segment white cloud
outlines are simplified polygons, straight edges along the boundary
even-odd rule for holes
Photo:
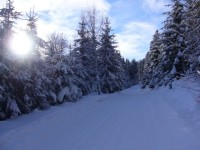
[[[105,0],[97,0],[99,1],[93,0],[17,0],[13,2],[15,3],[14,4],[16,11],[27,12],[31,9],[30,8],[34,7],[36,12],[40,15],[40,19],[37,23],[39,36],[42,36],[43,38],[47,35],[53,32],[61,32],[65,33],[67,37],[72,37],[75,32],[76,27],[78,27],[78,22],[80,18],[81,12],[81,11],[86,9],[90,7],[94,7],[99,11],[106,13],[109,11],[110,7],[109,3]],[[1,0],[0,5],[0,6],[4,6],[6,1],[7,0]],[[20,23],[21,26],[24,23]],[[26,23],[25,21],[24,26]]]
[[[144,20],[143,19],[141,13],[142,9],[141,7],[145,8],[145,10],[153,12],[161,11],[164,7],[166,0],[138,0],[134,1],[130,0],[118,0],[112,2],[112,8],[108,1],[109,0],[15,0],[14,5],[17,11],[28,12],[30,8],[34,6],[37,13],[41,16],[37,24],[38,26],[38,34],[43,38],[47,35],[53,32],[61,32],[65,33],[67,38],[72,38],[75,33],[78,26],[78,22],[80,18],[81,11],[90,7],[96,6],[97,10],[103,12],[109,16],[108,11],[111,15],[110,9],[113,12],[112,17],[112,22],[117,29],[117,40],[119,44],[119,49],[124,57],[131,59],[134,58],[138,60],[144,58],[146,52],[148,51],[150,42],[153,34],[157,28],[154,24],[160,21],[150,19],[152,24],[151,24]],[[0,0],[0,7],[5,5],[6,0]],[[142,4],[144,5],[136,6],[136,4]],[[137,11],[133,11],[135,6]],[[22,24],[26,25],[26,22],[22,22]],[[138,21],[131,22],[133,19]]]
[[[156,26],[146,22],[131,22],[124,26],[124,28],[123,32],[117,34],[117,40],[119,43],[119,49],[121,52],[122,56],[126,56],[128,59],[132,59],[134,58],[137,60],[143,59],[146,53],[149,49],[149,45],[153,35],[156,29]]]
[[[165,5],[169,3],[169,0],[143,0],[143,8],[151,11],[158,12],[162,11],[162,12],[166,10],[167,8]]]

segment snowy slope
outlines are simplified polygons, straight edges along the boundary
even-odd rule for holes
[[[200,150],[200,137],[199,128],[193,124],[199,124],[197,115],[199,107],[199,103],[195,101],[197,92],[187,87],[192,84],[185,84],[185,81],[180,81],[173,84],[173,89],[162,88],[155,90],[148,90],[150,89],[141,90],[138,85],[122,92],[109,95],[92,95],[85,97],[80,101],[76,103],[65,103],[64,105],[52,107],[48,110],[44,111],[37,111],[31,114],[0,122],[0,150]]]

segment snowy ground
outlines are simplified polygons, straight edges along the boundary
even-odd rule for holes
[[[163,88],[152,90],[147,89],[143,90],[136,86],[122,92],[108,95],[92,95],[85,97],[80,101],[76,103],[65,103],[64,105],[52,107],[48,110],[44,111],[36,111],[32,114],[24,115],[20,117],[0,122],[0,150],[200,150],[200,103],[196,101],[199,91],[198,86],[185,79],[185,80],[177,82],[173,85],[173,89]]]

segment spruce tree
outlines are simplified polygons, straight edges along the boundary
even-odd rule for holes
[[[167,84],[176,77],[176,78],[180,78],[181,75],[185,72],[184,67],[183,50],[184,52],[185,44],[184,38],[185,28],[183,22],[183,12],[184,7],[180,0],[170,0],[172,1],[172,5],[171,6],[172,10],[167,13],[166,12],[167,18],[164,24],[162,35],[163,51],[163,56],[161,69],[160,78],[162,79],[162,83]]]
[[[184,58],[188,63],[188,68],[190,73],[195,72],[198,67],[199,69],[199,65],[198,58],[200,54],[199,51],[199,41],[200,35],[199,37],[200,29],[200,25],[199,27],[200,21],[200,17],[199,19],[200,11],[200,5],[199,1],[195,0],[185,0],[185,15],[184,22],[186,26],[186,30],[187,29],[185,33],[186,47],[184,51]]]
[[[146,81],[145,82],[146,85],[149,85],[150,88],[154,88],[155,84],[157,84],[155,79],[158,73],[157,71],[159,63],[161,63],[160,57],[161,53],[161,45],[162,45],[160,33],[159,33],[157,29],[153,37],[153,39],[150,44],[150,50],[148,54],[146,56],[145,60],[148,61],[148,65],[146,66],[145,73],[144,77]]]
[[[102,22],[102,18],[99,16],[98,15],[97,10],[94,8],[86,12],[86,15],[84,16],[86,25],[86,28],[88,32],[90,44],[89,45],[89,49],[88,47],[89,52],[90,64],[87,66],[91,79],[92,82],[91,83],[92,90],[98,92],[100,95],[100,83],[99,72],[98,67],[99,69],[98,62],[98,55],[97,50],[99,46],[99,37],[101,30]]]
[[[132,85],[138,84],[139,83],[138,70],[138,63],[134,58],[131,62],[129,71],[130,77],[130,79],[132,83]]]
[[[151,64],[150,57],[150,52],[147,52],[146,57],[145,55],[143,70],[142,82],[143,86],[141,87],[145,88],[148,84],[149,86],[149,81],[151,76],[150,72],[151,73],[149,70]]]
[[[12,29],[14,25],[15,23],[16,25],[16,21],[20,18],[21,14],[22,16],[21,12],[16,11],[14,5],[13,6],[13,1],[9,0],[7,0],[5,7],[1,8],[0,11],[0,20],[2,28],[2,43],[1,43],[3,47],[2,51],[3,49],[6,53],[6,50],[4,50],[8,48],[8,41],[10,37],[11,37],[13,32]]]
[[[91,44],[89,35],[89,31],[87,30],[85,17],[83,17],[82,16],[81,21],[79,24],[78,34],[78,38],[76,40],[75,38],[74,45],[75,45],[73,51],[72,49],[71,57],[75,58],[77,60],[73,61],[79,63],[79,67],[81,67],[83,72],[84,72],[85,76],[85,87],[86,88],[82,89],[84,94],[88,94],[88,93],[92,92],[93,78],[94,77],[92,77],[94,73],[93,70],[94,63],[91,63],[91,58],[95,56],[91,55]]]
[[[98,67],[100,75],[101,87],[101,91],[105,93],[111,93],[123,89],[125,85],[123,77],[124,77],[124,69],[122,64],[121,57],[117,51],[116,48],[115,35],[110,33],[112,30],[111,29],[109,20],[106,18],[104,23],[104,27],[102,29],[102,33],[100,41],[100,47],[98,51],[99,61]]]

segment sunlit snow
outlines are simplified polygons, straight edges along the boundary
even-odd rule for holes
[[[33,150],[115,150],[200,150],[199,136],[199,132],[200,115],[198,103],[195,99],[194,90],[192,93],[190,84],[187,80],[184,82],[175,82],[171,91],[168,87],[152,90],[147,89],[142,90],[138,85],[124,91],[118,93],[105,95],[90,95],[85,97],[80,101],[76,103],[66,103],[61,106],[55,106],[45,111],[36,111],[29,115],[24,115],[15,119],[11,119],[0,123],[0,149],[5,150],[20,150],[24,149]]]

